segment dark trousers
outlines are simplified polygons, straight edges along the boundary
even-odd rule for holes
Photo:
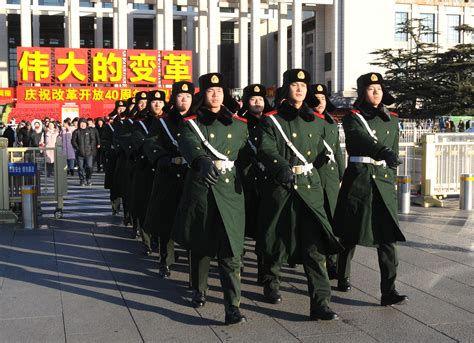
[[[298,241],[298,250],[300,254],[305,273],[307,278],[308,290],[312,308],[315,307],[327,306],[330,302],[331,288],[326,267],[326,256],[319,251],[315,237],[315,230],[322,230],[314,221],[313,216],[306,204],[301,200],[297,198],[291,203],[292,209],[292,216],[291,221],[296,232]],[[280,272],[282,264],[286,258],[286,253],[281,247],[279,255],[270,257],[266,256],[264,262],[265,275],[264,278],[264,285],[273,289],[278,289],[280,284]],[[318,240],[323,239],[319,236]]]
[[[170,238],[170,234],[160,234],[159,238],[160,260],[160,261],[162,265],[170,266],[175,262],[174,241]]]
[[[80,156],[77,157],[78,166],[79,170],[79,178],[82,183],[84,181],[84,179],[88,182],[92,175],[93,161],[93,157],[92,155],[84,157]]]
[[[391,291],[395,290],[395,283],[398,265],[398,261],[396,245],[393,243],[385,243],[379,245],[377,248],[379,268],[380,268],[381,278],[380,287],[382,294],[391,292]],[[356,245],[344,245],[345,250],[339,254],[338,261],[338,278],[341,279],[350,277],[351,269],[351,261],[355,253]]]
[[[216,236],[218,249],[217,256],[221,285],[223,290],[225,306],[226,310],[231,306],[239,307],[241,295],[241,283],[240,268],[241,256],[228,256],[231,249],[223,223],[216,230]],[[191,276],[193,288],[198,291],[203,292],[207,291],[208,287],[208,276],[211,257],[203,255],[195,251],[191,251]]]

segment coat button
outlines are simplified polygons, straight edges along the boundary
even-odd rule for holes
[[[375,179],[376,177],[376,175],[372,175],[372,178]]]
[[[387,136],[390,132],[391,131],[387,130],[386,132]]]
[[[310,132],[308,135],[311,139],[312,135]]]
[[[308,151],[307,154],[308,156],[311,155],[311,151]]]
[[[178,178],[182,177],[181,176],[179,173],[175,176]]]
[[[156,148],[154,151],[153,149],[153,153],[156,153],[157,152]]]
[[[181,134],[179,133],[177,133],[177,137],[180,137]]]
[[[153,167],[152,169],[153,173],[155,170]]]
[[[131,149],[131,146],[129,146],[129,149]]]
[[[210,135],[210,138],[214,138],[215,136],[212,132]]]
[[[311,187],[311,185],[307,185],[307,188],[310,189]]]
[[[141,156],[141,159],[144,159],[144,156]]]
[[[257,141],[258,139],[258,137],[254,137],[254,140]]]
[[[275,159],[274,161],[273,159],[273,163],[277,163],[279,162]]]
[[[230,181],[227,177],[225,180],[225,183],[229,183]]]
[[[295,138],[298,136],[296,135],[298,134],[294,133],[291,135]]]
[[[227,154],[230,154],[232,152],[229,150],[227,150]]]
[[[200,150],[200,147],[198,146],[197,145],[196,150]]]
[[[229,133],[227,136],[228,139],[231,139],[232,138],[232,134]]]
[[[384,174],[384,177],[387,178],[389,176],[386,174]]]
[[[331,170],[334,170],[334,167],[331,167]]]
[[[294,185],[294,189],[297,190],[298,189],[298,185]]]

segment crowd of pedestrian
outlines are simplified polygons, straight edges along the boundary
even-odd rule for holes
[[[78,172],[80,185],[91,185],[90,180],[95,162],[98,173],[103,170],[104,160],[100,147],[100,134],[103,128],[104,122],[103,118],[91,119],[67,118],[62,123],[46,117],[43,120],[35,119],[31,121],[22,121],[17,124],[5,125],[1,125],[2,136],[8,139],[8,147],[43,148],[39,151],[45,157],[46,172],[47,178],[54,175],[55,154],[54,150],[59,140],[62,144],[62,150],[67,162],[67,173],[72,176],[77,169]]]

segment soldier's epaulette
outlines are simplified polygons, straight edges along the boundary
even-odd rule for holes
[[[390,114],[396,117],[400,117],[399,116],[397,113],[393,112],[390,111]]]
[[[352,109],[350,110],[352,114],[360,114],[360,111],[358,110]]]
[[[247,119],[241,117],[237,115],[233,115],[233,118],[241,121],[245,123],[249,122],[247,120]]]
[[[192,120],[197,118],[197,116],[195,115],[191,116],[188,116],[183,119],[186,121]]]
[[[326,119],[325,118],[324,114],[322,114],[318,112],[314,111],[313,114],[317,117],[322,119]]]
[[[270,111],[266,113],[263,114],[266,116],[271,116],[277,114],[278,112],[277,110],[273,110],[271,111]]]

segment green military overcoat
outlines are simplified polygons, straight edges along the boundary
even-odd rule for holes
[[[329,220],[332,224],[337,201],[341,181],[345,170],[345,166],[340,145],[338,124],[335,120],[329,113],[326,112],[323,114],[316,113],[318,124],[320,124],[322,129],[322,137],[331,149],[334,155],[335,160],[320,164],[317,169],[321,180],[321,184],[324,192],[326,213]]]
[[[243,251],[245,218],[244,197],[240,176],[235,166],[232,170],[220,175],[217,183],[209,188],[198,178],[196,172],[192,167],[187,173],[179,209],[179,214],[176,218],[172,238],[179,243],[199,254],[214,257],[222,247],[216,246],[216,226],[224,225],[231,251],[219,251],[221,257],[240,256]],[[194,120],[202,132],[205,138],[213,147],[233,161],[237,160],[240,150],[245,146],[248,136],[247,126],[243,119],[234,116],[223,106],[218,114],[213,114],[202,108],[197,111],[197,116],[188,117],[180,127],[178,141],[181,153],[191,166],[197,158],[207,156],[214,160],[218,160],[205,146],[194,129],[190,126],[189,120]]]
[[[277,258],[281,255],[282,249],[287,253],[289,263],[300,263],[303,254],[298,234],[299,229],[296,224],[298,213],[293,209],[303,202],[308,211],[305,226],[313,228],[311,242],[305,242],[324,254],[332,254],[343,250],[333,233],[325,212],[323,193],[320,178],[314,167],[308,176],[298,175],[293,185],[289,188],[273,183],[263,197],[260,212],[260,232],[264,232],[265,254]],[[264,165],[269,174],[274,175],[283,167],[299,165],[303,164],[290,149],[270,117],[273,116],[280,124],[285,134],[292,142],[298,151],[303,154],[308,163],[314,163],[317,158],[324,150],[321,134],[321,126],[316,122],[314,112],[304,105],[299,110],[285,103],[278,110],[266,114],[265,122],[261,125],[262,133],[257,157]]]
[[[163,233],[168,235],[172,229],[182,192],[186,174],[189,168],[187,164],[172,164],[166,169],[155,168],[155,174],[145,222],[145,230],[158,236]],[[143,148],[145,155],[154,166],[161,157],[171,158],[181,157],[181,153],[168,135],[162,123],[159,119],[155,119],[150,130],[150,134],[145,141]],[[177,142],[178,136],[178,128],[179,124],[183,119],[181,115],[172,109],[171,112],[166,115],[162,118],[174,140]]]
[[[395,186],[396,171],[382,165],[349,162],[344,175],[334,218],[334,231],[343,244],[359,244],[365,246],[376,246],[381,243],[387,243],[406,240],[399,228],[397,205],[397,196]],[[343,118],[343,126],[346,138],[346,149],[349,156],[365,156],[375,159],[382,148],[387,147],[398,153],[399,136],[398,119],[396,114],[385,109],[377,110],[366,107],[354,110]],[[363,116],[376,138],[372,137],[362,121],[357,114]]]

